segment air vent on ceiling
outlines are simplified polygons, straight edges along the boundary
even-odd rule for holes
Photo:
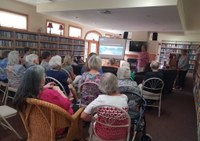
[[[107,15],[111,14],[111,11],[107,10],[100,10],[98,11],[97,12],[97,13],[102,14],[106,14]]]

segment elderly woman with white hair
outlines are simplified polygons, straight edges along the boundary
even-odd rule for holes
[[[21,79],[24,74],[26,69],[25,68],[24,66],[20,64],[20,59],[21,59],[19,55],[19,52],[17,51],[11,51],[8,55],[8,64],[6,68],[6,70],[8,81],[9,86],[15,89],[17,89],[20,83]]]
[[[162,72],[159,71],[159,69],[160,63],[156,61],[152,61],[150,65],[152,72],[147,72],[144,77],[144,80],[146,80],[150,78],[155,77],[162,79],[163,79],[163,75]]]
[[[67,82],[68,77],[67,74],[62,71],[61,72],[62,59],[59,55],[55,55],[57,56],[54,56],[50,59],[49,64],[52,69],[46,71],[46,75],[54,78],[60,82],[63,86],[68,96],[70,93],[70,92]]]
[[[59,55],[55,55],[57,56],[54,56],[50,59],[49,64],[52,69],[51,69],[47,71],[46,70],[46,75],[54,78],[60,82],[63,86],[67,94],[67,96],[73,96],[76,102],[78,100],[75,88],[71,85],[73,84],[68,84],[68,82],[67,81],[69,76],[64,72],[61,69],[62,63],[62,59]]]
[[[124,92],[132,92],[138,94],[140,94],[140,90],[136,82],[130,79],[130,76],[131,72],[129,67],[125,66],[118,68],[117,76],[118,80],[119,91],[123,93]]]
[[[100,95],[87,106],[83,112],[82,111],[81,118],[85,121],[91,121],[92,117],[92,115],[91,115],[93,111],[97,106],[106,105],[114,106],[121,109],[128,111],[128,105],[127,103],[128,99],[126,95],[122,94],[119,93],[118,89],[118,85],[117,78],[114,74],[110,73],[104,73],[101,78],[99,84],[99,89],[105,94],[101,95]],[[99,133],[98,135],[100,134],[104,136],[106,134],[107,138],[113,137],[114,136],[113,134],[111,135],[106,133],[108,131],[104,131],[104,133]],[[94,141],[100,141],[103,140],[93,134],[92,139]],[[115,132],[120,135],[124,133],[124,129],[121,130],[117,132],[115,128],[114,131]],[[105,128],[102,126],[98,126],[99,130],[105,130]],[[120,139],[120,141],[122,140],[124,141],[124,139]],[[108,128],[106,129],[108,130],[110,129]],[[96,118],[98,118],[97,115]],[[122,135],[121,137],[123,138]],[[114,140],[116,140],[115,138]],[[118,138],[117,139],[118,141]]]
[[[100,91],[104,93],[103,95],[99,95],[96,99],[89,104],[82,113],[81,116],[82,119],[86,121],[91,121],[91,117],[90,115],[93,109],[98,106],[104,105],[108,105],[115,106],[119,108],[126,109],[126,110],[128,109],[128,105],[127,103],[128,99],[126,95],[122,94],[119,93],[118,88],[118,83],[117,78],[114,74],[110,73],[104,73],[101,77],[99,84],[99,87]]]
[[[38,55],[34,54],[30,54],[26,56],[25,61],[25,67],[28,68],[34,65],[38,65],[39,63],[39,59]]]

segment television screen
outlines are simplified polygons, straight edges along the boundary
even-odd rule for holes
[[[129,47],[129,51],[136,52],[141,52],[141,49],[142,45],[146,45],[147,43],[146,42],[138,41],[130,41]]]
[[[103,58],[107,59],[115,57],[113,58],[117,59],[124,59],[125,48],[126,44],[126,39],[119,39],[111,38],[101,37],[99,41],[99,55],[102,59]]]

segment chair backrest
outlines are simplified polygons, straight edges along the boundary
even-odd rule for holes
[[[97,106],[93,111],[94,119],[92,122],[93,126],[93,131],[96,136],[104,140],[112,140],[125,139],[128,141],[129,139],[129,135],[131,123],[129,115],[127,111],[117,107],[108,105]]]
[[[70,73],[66,70],[67,69],[61,68],[62,71],[66,73],[69,78],[71,78],[71,77]]]
[[[62,90],[65,95],[67,95],[67,94],[63,86],[59,81],[52,77],[46,76],[45,79],[45,84],[50,83],[48,82],[53,82],[58,86],[59,86],[61,90]]]
[[[56,133],[61,129],[68,129],[67,135],[65,136],[65,140],[70,141],[71,141],[77,137],[74,136],[80,136],[80,129],[79,123],[81,122],[80,118],[80,114],[84,110],[80,108],[72,117],[67,111],[56,105],[37,99],[32,98],[28,98],[26,101],[26,105],[23,110],[19,112],[24,125],[26,130],[28,134],[28,141],[55,141],[56,139]],[[76,124],[74,123],[77,122]],[[73,127],[76,126],[78,127]]]
[[[98,84],[94,82],[85,82],[81,84],[80,87],[81,100],[81,104],[82,106],[87,105],[91,102],[96,98],[97,98],[100,93]]]
[[[153,77],[154,78],[150,78],[144,81],[142,88],[142,89],[146,91],[150,91],[151,93],[151,91],[155,93],[161,93],[164,86],[164,84],[163,80],[159,78]]]
[[[146,80],[145,80],[142,86],[142,94],[146,100],[146,98],[157,100],[160,99],[160,95],[162,94],[162,89],[163,91],[164,84],[163,80],[159,79],[161,78],[152,77],[154,78],[150,78]]]
[[[143,114],[145,110],[145,106],[147,105],[146,101],[143,97],[143,96],[133,92],[124,91],[126,92],[121,91],[120,93],[125,94],[128,98],[128,107],[129,107],[128,111],[129,115],[131,118],[132,119],[134,119],[141,118],[141,117]]]

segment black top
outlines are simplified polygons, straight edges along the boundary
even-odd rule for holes
[[[159,79],[163,80],[163,73],[158,71],[154,72],[147,72],[145,75],[144,80],[146,80],[150,78],[156,77],[157,78],[161,78]]]

